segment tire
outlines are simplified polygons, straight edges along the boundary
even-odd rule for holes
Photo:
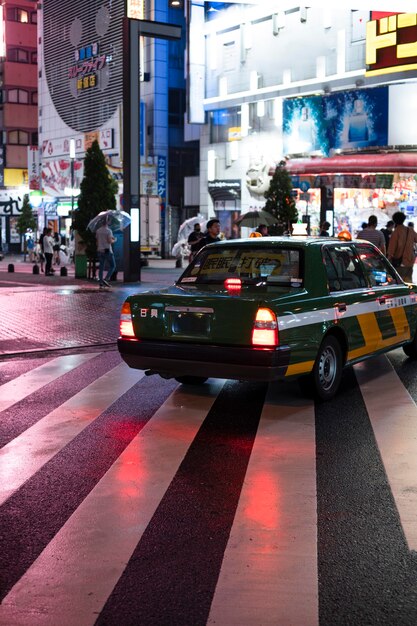
[[[403,350],[406,355],[407,356],[412,359],[417,359],[417,333],[412,341],[413,342],[403,345]]]
[[[334,336],[328,336],[323,341],[319,349],[311,376],[314,392],[316,398],[323,401],[331,399],[336,394],[340,384],[343,370],[342,351],[339,341]]]
[[[175,378],[176,381],[182,384],[187,385],[199,385],[204,383],[207,381],[207,377],[190,376],[180,376]]]

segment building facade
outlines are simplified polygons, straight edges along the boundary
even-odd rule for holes
[[[39,162],[43,199],[39,209],[41,227],[46,224],[69,233],[72,205],[76,210],[76,194],[83,177],[83,161],[86,149],[97,139],[105,155],[109,171],[119,183],[118,205],[123,208],[123,20],[124,16],[155,21],[184,24],[184,16],[181,10],[169,9],[165,0],[156,0],[152,3],[115,0],[110,4],[101,0],[86,2],[79,0],[64,5],[57,0],[46,0],[41,4],[39,24]],[[137,104],[137,113],[140,118],[140,168],[143,245],[154,253],[166,254],[179,217],[177,210],[184,206],[183,189],[177,182],[198,168],[198,143],[192,146],[184,141],[185,89],[184,66],[185,31],[180,42],[172,42],[145,37],[140,40],[140,100]],[[75,152],[70,155],[71,145]]]
[[[0,127],[2,131],[2,141],[0,147],[0,246],[3,250],[20,251],[20,237],[16,229],[16,224],[23,200],[23,196],[28,190],[28,147],[38,145],[37,44],[37,3],[32,0],[17,0],[10,2],[5,0],[0,8],[0,70],[2,82],[0,112]]]
[[[218,215],[227,238],[242,234],[233,223],[240,213],[265,206],[264,194],[277,163],[285,159],[293,180],[299,213],[315,234],[324,218],[332,223],[332,232],[348,226],[353,235],[371,213],[377,213],[381,228],[396,209],[403,208],[411,218],[416,216],[417,132],[415,110],[417,98],[416,66],[417,14],[400,14],[336,8],[328,3],[308,8],[287,2],[279,12],[276,3],[267,1],[253,6],[243,3],[207,3],[191,0],[190,41],[194,29],[203,28],[205,43],[204,52],[190,50],[190,120],[200,124],[200,202],[206,216]],[[198,90],[199,78],[205,88]]]

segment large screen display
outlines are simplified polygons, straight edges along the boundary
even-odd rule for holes
[[[328,156],[332,150],[342,150],[363,148],[373,146],[386,146],[388,142],[388,87],[384,87],[362,90],[343,91],[325,96],[313,96],[288,99],[283,100],[283,126],[284,154],[288,155],[301,154],[320,154]]]

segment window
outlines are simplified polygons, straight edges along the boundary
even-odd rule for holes
[[[35,91],[31,93],[31,104],[37,105],[38,103],[38,95],[37,91]]]
[[[37,52],[31,52],[31,63],[33,64],[37,64]]]
[[[27,104],[29,101],[29,92],[25,90],[21,89],[9,89],[7,98],[9,103],[20,103]]]
[[[364,268],[365,273],[370,285],[374,287],[379,286],[386,286],[398,283],[397,277],[382,255],[372,248],[365,245],[358,245],[357,249]]]
[[[37,12],[31,12],[30,19],[31,23],[36,24],[37,24]]]
[[[38,145],[38,132],[32,132],[31,135],[31,145]]]
[[[301,288],[303,283],[303,266],[302,255],[299,250],[279,247],[268,248],[264,246],[258,248],[251,245],[250,248],[240,247],[224,247],[203,251],[187,269],[182,278],[182,282],[202,284],[221,283],[227,278],[239,278],[243,284],[253,285],[260,289],[270,285],[286,288]]]
[[[28,63],[29,61],[29,52],[26,50],[19,48],[12,48],[7,51],[7,59],[8,61],[17,62]]]
[[[236,134],[240,134],[240,128],[241,124],[240,117],[240,107],[236,108],[224,109],[212,111],[209,114],[210,128],[210,143],[217,143],[230,141],[234,138]]]
[[[323,259],[327,275],[329,291],[340,291],[349,290],[367,287],[366,280],[358,258],[351,246],[326,246],[324,249]]]
[[[168,98],[169,102],[169,112],[168,121],[170,126],[182,126],[184,122],[185,106],[185,90],[179,89],[169,89],[169,94]]]
[[[8,136],[8,142],[9,144],[20,145],[29,145],[29,133],[25,131],[17,130],[13,130],[15,131],[9,131]]]
[[[29,15],[28,11],[16,7],[12,7],[7,9],[6,18],[9,21],[14,21],[24,23],[28,23],[29,21]]]

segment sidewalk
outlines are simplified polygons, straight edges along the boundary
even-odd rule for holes
[[[58,270],[54,276],[48,277],[42,274],[32,275],[32,264],[16,257],[8,256],[0,263],[0,307],[2,323],[0,327],[0,359],[29,352],[37,353],[47,350],[114,345],[118,336],[118,329],[120,309],[125,298],[132,293],[162,288],[173,284],[184,270],[175,267],[175,259],[155,259],[150,261],[149,266],[141,269],[141,283],[132,283],[114,282],[111,291],[100,291],[96,280],[76,279],[71,266],[67,277],[61,277]],[[14,272],[10,274],[7,270],[9,263],[14,263]]]

